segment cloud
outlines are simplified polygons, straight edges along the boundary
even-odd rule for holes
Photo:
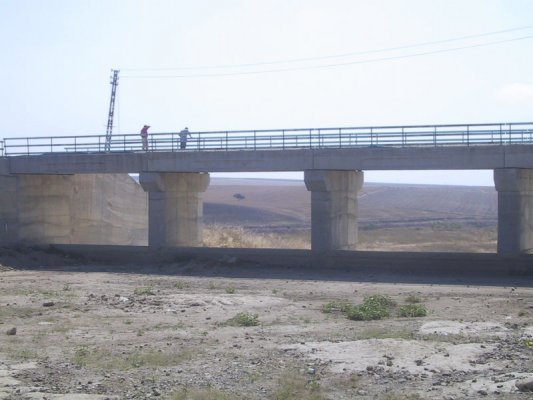
[[[512,83],[501,86],[497,92],[499,99],[507,103],[514,104],[533,105],[533,84],[523,83]]]

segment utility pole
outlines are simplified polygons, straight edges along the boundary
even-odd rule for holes
[[[105,151],[109,152],[111,148],[111,142],[113,126],[114,111],[115,107],[115,102],[116,92],[118,84],[118,78],[119,70],[112,70],[111,83],[110,81],[112,87],[111,90],[110,104],[109,107],[108,120],[106,132]]]

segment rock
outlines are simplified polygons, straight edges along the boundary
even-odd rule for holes
[[[56,304],[52,301],[47,302],[43,303],[43,307],[51,307],[55,305]]]
[[[515,386],[517,387],[519,391],[524,392],[533,392],[533,379],[529,378],[531,379],[525,379],[518,381],[515,382]]]
[[[307,370],[307,374],[312,375],[316,374],[315,373],[315,369],[310,367]]]
[[[481,389],[480,391],[479,389],[477,393],[483,396],[487,396],[488,394],[488,392],[484,390]]]
[[[14,327],[10,329],[9,329],[6,331],[6,335],[13,336],[11,335],[16,335],[17,331],[17,329],[18,328]]]

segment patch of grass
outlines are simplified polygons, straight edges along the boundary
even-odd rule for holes
[[[348,311],[349,307],[350,308],[354,306],[346,300],[333,300],[322,306],[322,312],[327,313],[340,312],[344,313]]]
[[[60,296],[59,292],[54,290],[50,290],[50,289],[48,290],[39,290],[39,294],[45,298],[56,298]]]
[[[155,293],[152,286],[147,286],[143,287],[139,287],[134,289],[134,294],[137,295],[155,295]]]
[[[356,334],[355,337],[356,340],[377,339],[405,339],[403,340],[413,339],[414,335],[413,330],[405,329],[395,330],[384,328],[371,328],[373,329],[368,329]]]
[[[367,297],[361,305],[350,307],[345,311],[347,317],[352,320],[362,320],[366,321],[371,320],[377,320],[389,317],[390,315],[390,308],[394,306],[395,302],[390,297],[382,295],[372,295],[374,296]]]
[[[174,284],[174,286],[175,288],[181,290],[189,288],[189,284],[183,281],[179,281]]]
[[[31,318],[36,310],[29,307],[7,306],[2,306],[0,309],[0,320],[7,320],[13,318]]]
[[[171,395],[170,400],[234,400],[243,399],[243,398],[234,394],[229,394],[214,388],[202,389],[195,389],[183,388],[177,392],[175,392]]]
[[[237,314],[232,318],[228,321],[228,325],[237,326],[257,326],[261,323],[260,322],[258,318],[258,314],[253,314],[245,312],[242,312]]]
[[[236,289],[233,287],[227,287],[225,290],[226,293],[229,294],[234,294],[236,293]]]
[[[17,360],[26,361],[33,359],[37,359],[38,355],[34,352],[28,349],[19,349],[9,352],[10,357]]]
[[[405,300],[406,303],[414,304],[417,303],[421,303],[421,301],[420,297],[412,295],[409,295]]]
[[[410,304],[400,307],[399,312],[399,316],[404,317],[423,317],[427,316],[427,310],[424,305],[420,304]]]
[[[88,360],[90,353],[88,347],[84,346],[82,346],[77,349],[76,350],[74,354],[73,361],[74,364],[80,367],[83,367],[87,365]]]
[[[210,282],[208,286],[208,289],[213,290],[217,289],[218,287],[214,282]]]
[[[101,370],[129,370],[143,367],[152,368],[166,367],[179,365],[193,358],[193,351],[185,351],[181,352],[173,351],[160,351],[154,350],[144,351],[140,350],[127,354],[114,354],[108,351],[96,349],[90,349],[86,346],[81,346],[73,353],[72,361],[76,366],[91,368]]]
[[[325,400],[326,398],[322,393],[322,392],[319,382],[314,379],[309,380],[304,376],[295,372],[291,372],[283,375],[283,377],[279,380],[278,385],[275,389],[272,398],[276,400]]]
[[[383,397],[380,398],[380,400],[420,400],[424,399],[417,394],[405,394],[391,393],[393,394],[388,394]]]

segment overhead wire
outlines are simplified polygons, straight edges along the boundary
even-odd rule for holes
[[[121,68],[121,71],[140,72],[145,71],[162,71],[195,70],[218,69],[238,68],[293,63],[322,60],[327,59],[348,57],[394,51],[427,46],[484,37],[525,30],[532,29],[533,25],[526,26],[481,33],[445,39],[398,46],[371,50],[367,50],[330,55],[289,59],[251,63],[211,65],[206,65],[183,67],[149,68]]]
[[[441,49],[424,51],[422,52],[391,56],[336,63],[324,64],[308,66],[304,66],[246,71],[203,73],[193,74],[163,75],[146,74],[148,75],[122,75],[122,78],[131,78],[135,79],[152,78],[193,78],[216,77],[263,74],[296,71],[331,68],[351,65],[375,63],[380,62],[419,57],[429,55],[463,50],[489,46],[518,41],[532,39],[533,35],[518,37],[470,45]]]

